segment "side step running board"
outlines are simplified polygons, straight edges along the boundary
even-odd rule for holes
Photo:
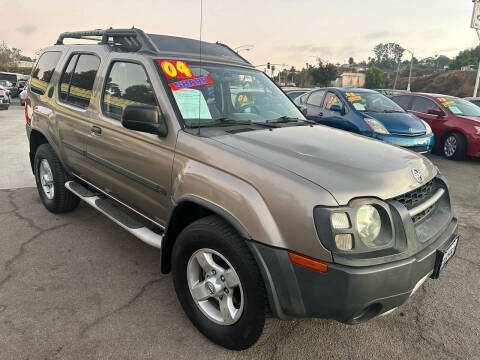
[[[73,181],[65,182],[65,187],[70,191],[79,197],[88,204],[105,215],[130,233],[144,242],[156,248],[161,248],[163,237],[163,235],[158,234],[144,226],[143,224],[134,219],[120,208],[113,206],[110,201],[100,197],[98,193],[94,193],[77,182]]]

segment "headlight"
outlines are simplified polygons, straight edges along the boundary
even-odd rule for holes
[[[364,120],[371,129],[374,132],[382,134],[389,134],[389,132],[382,123],[375,119],[371,118],[364,118]]]
[[[480,126],[474,126],[474,127],[476,131],[476,135],[480,135]]]
[[[374,242],[380,233],[381,227],[381,220],[380,215],[378,211],[374,206],[368,205],[362,205],[357,209],[356,218],[356,224],[359,236],[365,245],[372,247],[376,247]]]
[[[422,120],[421,120],[424,125],[426,129],[426,134],[428,134],[432,133],[432,130],[428,123]]]

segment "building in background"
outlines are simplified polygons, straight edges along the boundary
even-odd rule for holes
[[[23,68],[27,69],[29,68],[33,68],[34,64],[35,64],[34,62],[26,61],[16,61],[15,64],[15,66],[19,68]]]
[[[365,73],[357,73],[345,72],[340,75],[332,84],[332,86],[339,87],[364,87],[365,83]]]

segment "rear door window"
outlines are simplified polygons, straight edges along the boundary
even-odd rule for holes
[[[78,57],[77,53],[71,57],[65,70],[62,75],[60,83],[60,99],[64,101],[68,100],[67,99],[70,87],[71,78],[78,58]]]
[[[410,96],[396,96],[392,98],[392,100],[405,110],[411,110],[411,101],[412,97]]]
[[[88,54],[79,54],[70,80],[66,102],[79,107],[84,108],[88,107],[92,95],[92,91],[98,69],[100,65],[100,60],[97,56]]]
[[[44,52],[41,56],[36,65],[32,73],[31,78],[31,91],[38,94],[43,95],[45,93],[61,54],[60,52]]]
[[[149,105],[158,107],[151,83],[146,72],[142,65],[134,63],[124,62],[114,62],[107,76],[103,96],[102,107],[104,114],[114,119],[120,120],[124,107],[130,104]]]
[[[427,114],[429,109],[436,109],[440,110],[440,109],[435,103],[435,102],[430,99],[423,97],[419,96],[415,96],[414,99],[411,110],[417,112]]]
[[[321,90],[320,90],[312,93],[309,97],[307,101],[307,104],[317,106],[321,106],[325,91]]]

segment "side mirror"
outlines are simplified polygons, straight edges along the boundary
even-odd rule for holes
[[[441,117],[446,115],[444,111],[440,109],[432,108],[430,109],[428,109],[428,114],[439,116]]]
[[[334,104],[333,106],[332,104],[329,110],[331,111],[340,112],[342,116],[343,115],[345,114],[345,109],[344,107],[340,105]]]
[[[307,107],[301,107],[299,108],[301,112],[304,116],[306,116],[308,115],[308,111]]]
[[[147,105],[127,105],[123,110],[121,121],[122,125],[127,129],[159,135],[161,137],[165,137],[168,132],[164,119],[160,116],[156,107]]]

